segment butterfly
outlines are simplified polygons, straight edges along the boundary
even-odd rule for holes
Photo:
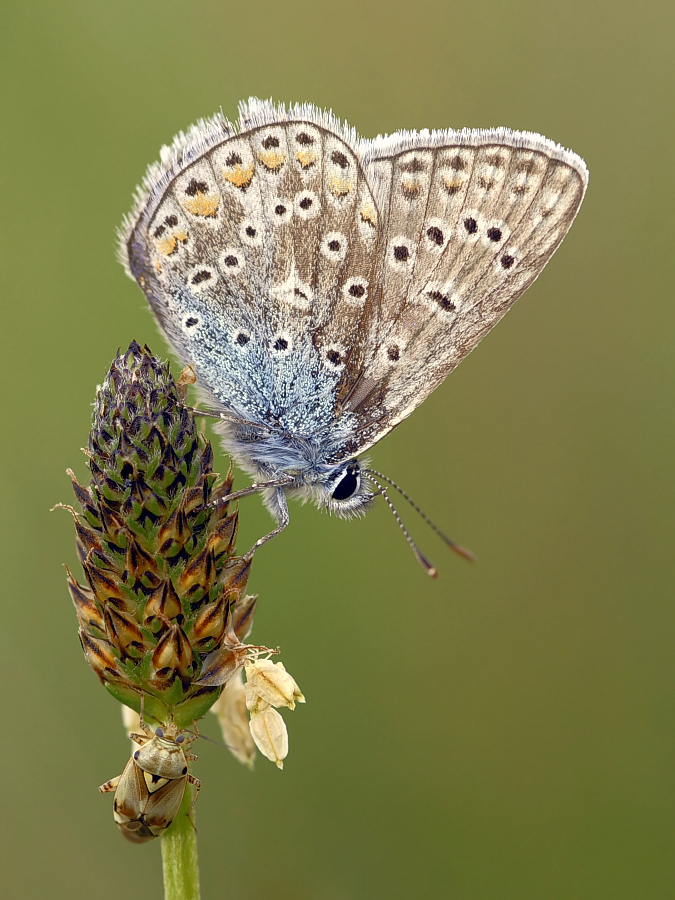
[[[543,269],[572,224],[587,189],[588,172],[582,158],[537,134],[507,130],[405,131],[366,140],[331,114],[307,103],[289,107],[252,99],[241,105],[239,122],[233,125],[221,115],[201,121],[161,150],[161,162],[150,167],[120,232],[120,259],[143,291],[170,345],[184,363],[192,366],[206,399],[217,411],[226,449],[256,481],[250,490],[259,490],[278,525],[254,549],[282,530],[289,522],[287,496],[309,499],[343,518],[365,513],[380,493],[394,509],[379,478],[389,481],[358,458],[410,415],[496,324]],[[434,571],[405,533],[431,575]]]

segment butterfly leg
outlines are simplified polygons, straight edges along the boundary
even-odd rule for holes
[[[270,481],[253,484],[234,493],[226,494],[211,502],[209,505],[215,508],[222,505],[227,504],[246,496],[272,488],[291,483],[293,480],[290,476]]]
[[[243,557],[246,560],[250,560],[259,547],[270,540],[284,530],[289,523],[289,515],[286,497],[283,488],[277,486],[274,492],[270,491],[265,498],[265,502],[268,507],[277,520],[278,524],[276,529],[259,539]]]

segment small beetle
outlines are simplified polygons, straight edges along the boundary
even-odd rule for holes
[[[144,721],[141,713],[141,726],[145,734],[132,734],[131,738],[142,747],[133,753],[122,774],[100,786],[98,791],[105,793],[115,790],[114,807],[114,819],[126,838],[135,843],[143,843],[161,835],[171,824],[180,808],[188,782],[196,787],[193,806],[201,788],[201,782],[188,772],[188,761],[196,760],[197,756],[187,751],[186,747],[198,737],[198,733],[188,737],[171,722],[165,729],[160,727],[153,731]]]

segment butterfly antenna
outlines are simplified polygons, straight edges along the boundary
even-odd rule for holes
[[[379,477],[395,488],[408,502],[440,538],[456,553],[469,561],[474,562],[475,558],[474,554],[470,551],[449,538],[439,528],[399,485],[391,479],[378,471],[370,469],[363,469],[365,473]]]
[[[371,480],[378,486],[379,492],[384,498],[417,559],[430,577],[435,578],[438,574],[436,568],[424,554],[420,550],[412,538],[405,526],[399,514],[393,504],[384,486],[375,479],[371,470],[362,470],[371,476]]]

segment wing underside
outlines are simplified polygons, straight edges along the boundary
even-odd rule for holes
[[[183,359],[195,365],[199,379],[218,402],[239,418],[269,423],[304,437],[328,436],[342,423],[352,436],[349,452],[363,452],[408,415],[453,370],[541,272],[570,227],[587,189],[587,169],[578,156],[539,136],[502,129],[483,131],[406,132],[366,142],[330,115],[310,106],[285,108],[253,100],[243,107],[238,127],[220,118],[201,123],[163,152],[163,162],[151,169],[120,239],[125,263],[144,291],[168,337]]]

